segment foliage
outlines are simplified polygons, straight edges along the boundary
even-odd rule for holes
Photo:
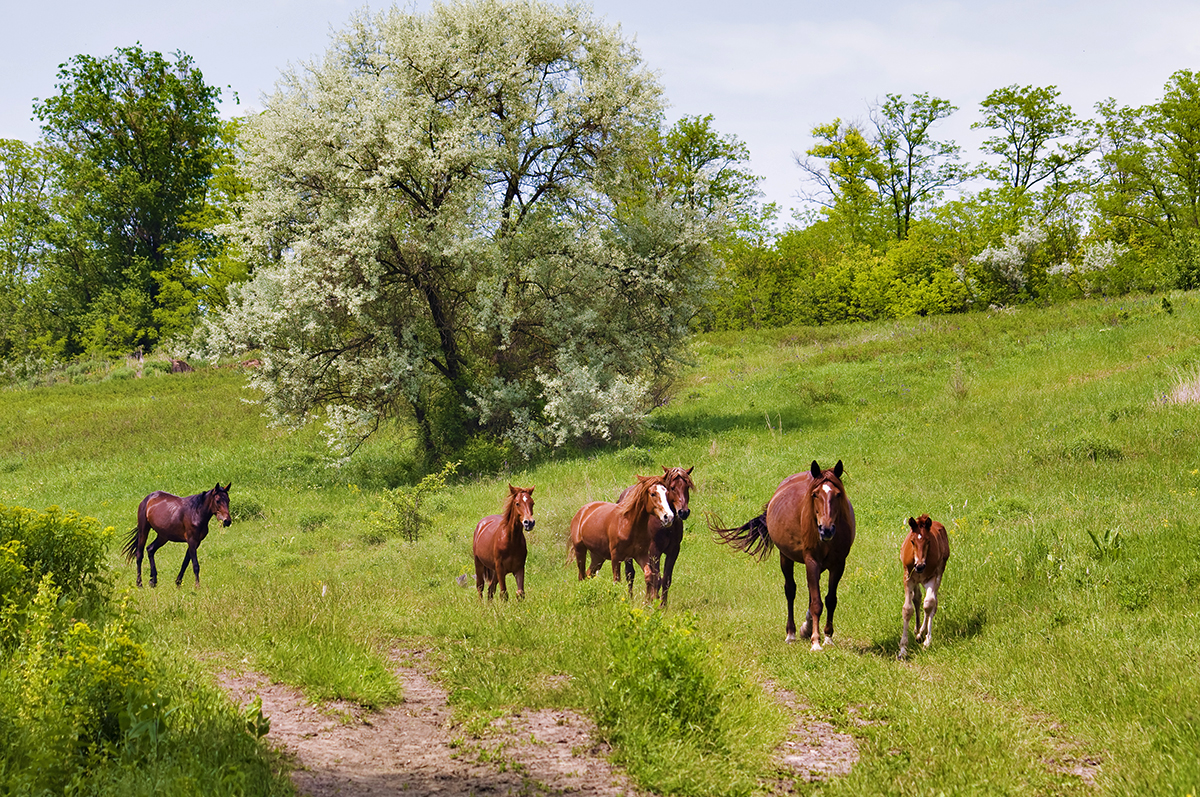
[[[451,477],[456,473],[461,462],[446,463],[440,471],[426,475],[413,487],[399,487],[384,492],[381,497],[383,506],[380,510],[372,512],[369,519],[369,525],[376,534],[370,539],[379,541],[397,535],[409,542],[416,542],[421,535],[421,530],[429,524],[429,518],[423,511],[423,504],[433,495],[445,489]]]
[[[75,512],[64,512],[57,507],[51,507],[44,512],[0,504],[0,550],[6,550],[11,564],[7,567],[10,574],[20,571],[24,576],[22,585],[4,593],[5,601],[23,600],[17,596],[32,597],[47,576],[52,576],[57,588],[71,598],[93,607],[105,599],[108,585],[106,562],[107,546],[114,532],[112,527],[100,528],[98,521]]]
[[[635,608],[622,610],[620,618],[606,630],[611,657],[597,711],[597,722],[604,736],[617,748],[617,758],[647,789],[662,794],[690,793],[699,779],[698,770],[706,770],[712,794],[748,794],[753,788],[753,777],[742,771],[729,726],[732,695],[726,694],[716,671],[717,659],[709,644],[700,637],[695,617],[674,618],[657,611]]]
[[[252,378],[272,413],[294,425],[323,410],[341,426],[337,437],[364,439],[390,417],[413,422],[423,452],[449,455],[479,431],[508,438],[522,451],[603,432],[581,392],[597,387],[625,412],[644,411],[650,386],[671,378],[708,272],[710,231],[722,222],[660,200],[639,182],[649,136],[661,118],[660,89],[633,47],[585,10],[509,0],[461,0],[419,14],[397,9],[353,18],[317,67],[287,76],[263,113],[245,123],[243,172],[253,189],[229,231],[254,263],[255,277],[232,292],[230,307],[208,326],[206,346],[220,351],[262,348],[264,365]]]
[[[77,55],[59,68],[57,95],[35,103],[34,113],[40,119],[54,178],[53,208],[39,236],[47,243],[33,281],[50,303],[49,311],[65,318],[68,328],[46,330],[50,335],[63,336],[65,353],[110,354],[153,345],[161,336],[189,329],[198,310],[197,281],[190,262],[204,249],[220,248],[206,228],[195,221],[206,212],[206,191],[220,158],[221,123],[216,112],[220,91],[205,84],[201,73],[189,56],[176,52],[173,64],[159,53],[135,47],[120,48],[109,58]]]

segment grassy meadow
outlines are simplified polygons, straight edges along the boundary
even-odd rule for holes
[[[395,430],[371,441],[342,469],[328,467],[316,429],[288,433],[267,427],[235,367],[111,379],[0,393],[0,504],[76,509],[115,529],[110,547],[114,589],[129,593],[152,645],[207,672],[248,667],[299,687],[314,699],[341,697],[378,707],[403,699],[388,663],[398,650],[426,649],[450,695],[464,737],[482,732],[488,719],[518,707],[569,706],[601,718],[636,704],[638,667],[670,669],[683,660],[713,703],[681,704],[705,738],[677,744],[614,725],[615,754],[648,791],[687,794],[749,794],[774,781],[770,754],[793,722],[763,688],[769,681],[798,695],[805,713],[855,737],[861,758],[848,776],[795,788],[820,794],[1197,794],[1200,777],[1200,404],[1171,402],[1172,391],[1200,375],[1200,295],[1180,293],[1056,306],[865,324],[706,335],[693,340],[694,364],[633,445],[550,459],[528,469],[456,483],[426,505],[432,522],[417,542],[371,532],[383,491],[412,477],[405,439]],[[711,540],[706,513],[736,525],[759,513],[779,482],[817,459],[824,468],[841,459],[859,530],[839,592],[835,640],[820,653],[783,642],[785,609],[777,555],[760,562]],[[570,519],[583,502],[613,498],[638,473],[657,473],[660,465],[695,466],[691,513],[667,612],[661,617],[603,577],[580,584],[565,552]],[[133,590],[134,568],[119,557],[142,497],[157,488],[184,495],[207,489],[230,480],[234,525],[214,528],[200,549],[201,587],[174,588],[185,547],[172,543],[159,552],[160,588]],[[537,486],[525,601],[481,605],[473,588],[471,534],[478,517],[498,511],[508,483]],[[907,518],[924,512],[947,525],[952,546],[931,648],[897,661],[902,590],[898,553]],[[471,572],[471,589],[455,581]]]

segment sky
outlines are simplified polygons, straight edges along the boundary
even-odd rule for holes
[[[764,199],[780,205],[782,225],[804,206],[802,174],[794,159],[812,144],[812,127],[835,119],[867,121],[870,107],[890,94],[926,93],[949,101],[960,109],[933,129],[937,138],[958,142],[967,161],[978,162],[985,131],[970,128],[980,119],[979,103],[993,90],[1007,86],[1055,86],[1078,116],[1091,117],[1095,103],[1111,97],[1124,107],[1156,102],[1173,71],[1200,69],[1200,4],[1192,0],[1016,0],[812,2],[801,0],[593,0],[592,11],[636,43],[647,66],[658,73],[668,104],[668,124],[685,115],[712,115],[715,130],[741,138],[751,152],[750,170],[763,178]],[[366,3],[361,0],[112,0],[0,1],[0,137],[36,141],[40,131],[32,112],[34,99],[54,96],[58,66],[77,53],[103,57],[124,46],[190,55],[209,83],[225,90],[222,114],[231,116],[257,110],[284,70],[321,58],[335,32]],[[430,0],[399,4],[426,10]],[[391,4],[369,0],[374,12]]]

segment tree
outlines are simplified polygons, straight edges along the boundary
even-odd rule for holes
[[[925,94],[915,94],[910,102],[899,95],[887,94],[885,102],[872,110],[871,118],[876,130],[874,144],[880,164],[875,174],[881,195],[890,206],[895,224],[896,240],[905,240],[908,236],[914,214],[918,208],[938,198],[942,190],[962,183],[969,176],[966,168],[957,162],[959,149],[953,142],[943,142],[933,139],[930,130],[935,123],[951,115],[957,108],[946,100]]]
[[[220,91],[208,86],[188,55],[177,52],[173,64],[158,53],[135,47],[120,48],[107,59],[78,54],[60,67],[56,96],[35,103],[34,109],[56,163],[57,228],[47,233],[54,252],[43,265],[44,276],[54,284],[57,300],[75,321],[70,350],[88,346],[102,350],[154,344],[164,328],[187,326],[176,317],[196,314],[188,265],[181,259],[181,250],[206,234],[188,223],[204,212],[207,191],[218,157],[221,124],[217,114]]]
[[[812,135],[819,141],[806,151],[807,158],[795,157],[797,164],[817,187],[816,191],[806,194],[805,198],[823,206],[825,214],[846,229],[852,241],[859,243],[875,243],[881,203],[879,186],[882,180],[883,169],[877,147],[865,135],[859,125],[836,119],[832,123],[819,124],[813,128]]]
[[[1119,242],[1131,245],[1147,254],[1164,253],[1175,262],[1176,284],[1186,288],[1200,285],[1200,73],[1182,69],[1170,77],[1160,101],[1141,108],[1121,108],[1111,99],[1096,106],[1101,119],[1100,158],[1101,179],[1096,188],[1096,202],[1106,232]]]
[[[1027,192],[1040,185],[1060,185],[1072,180],[1075,172],[1094,148],[1086,123],[1076,118],[1070,106],[1056,101],[1060,93],[1055,86],[1040,87],[1013,85],[992,91],[980,104],[984,119],[971,127],[999,131],[984,141],[983,150],[999,157],[1000,163],[989,168],[991,178],[1018,195]]]
[[[42,331],[31,316],[30,309],[33,287],[45,246],[43,231],[50,217],[51,195],[51,170],[43,148],[17,140],[0,139],[0,357],[7,357],[15,351],[28,351],[35,347],[29,343]]]
[[[411,418],[425,453],[446,454],[478,432],[506,438],[528,452],[542,445],[605,439],[637,425],[655,382],[666,379],[679,359],[708,263],[709,222],[684,204],[658,200],[645,181],[648,143],[661,124],[661,90],[633,47],[583,9],[505,0],[465,0],[435,5],[424,15],[398,9],[355,16],[319,63],[288,72],[260,115],[246,122],[244,168],[251,190],[230,230],[253,262],[254,278],[231,290],[230,305],[206,327],[212,350],[262,349],[264,364],[253,379],[269,408],[284,422],[298,423],[324,411],[331,440],[347,451],[390,418]]]

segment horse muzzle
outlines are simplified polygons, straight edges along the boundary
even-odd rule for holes
[[[926,563],[923,561],[915,564],[914,569],[916,573],[923,573],[926,567]]]
[[[677,511],[677,515],[680,520],[686,520],[690,514],[690,508],[684,508]]]
[[[535,523],[535,519],[530,519],[522,521],[523,531],[531,531],[534,527]]]
[[[832,525],[826,526],[822,525],[818,525],[818,532],[821,539],[827,541],[833,538],[836,532],[836,526]]]
[[[222,525],[223,527],[227,527],[231,525],[231,518],[226,517],[222,521]]]

